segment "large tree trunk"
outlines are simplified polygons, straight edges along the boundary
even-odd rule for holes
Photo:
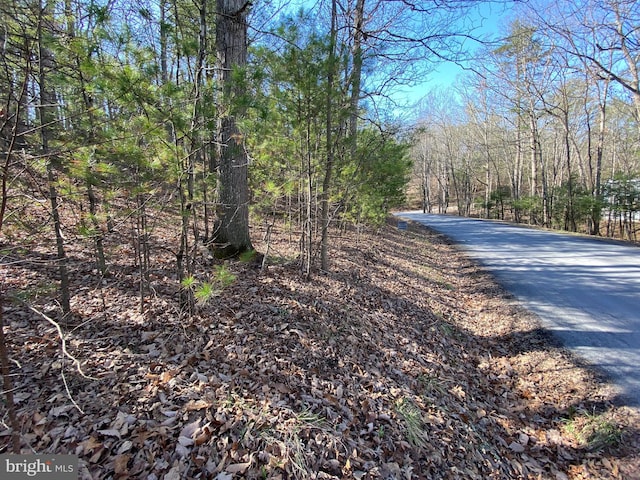
[[[337,0],[332,0],[329,62],[327,80],[327,96],[326,100],[327,104],[326,121],[326,137],[327,157],[321,195],[321,267],[324,271],[329,269],[328,260],[328,231],[330,219],[329,212],[329,190],[331,185],[335,152],[333,142],[333,120],[332,113],[333,103],[332,99],[335,76],[336,51],[335,53],[337,33],[336,27],[337,5]]]
[[[250,3],[244,0],[218,0],[217,5],[216,45],[217,59],[223,93],[222,97],[218,135],[218,152],[219,198],[218,221],[214,234],[214,244],[217,255],[224,257],[237,255],[252,248],[249,231],[248,158],[244,147],[243,136],[238,127],[236,119],[242,117],[245,111],[240,97],[245,93],[243,83],[234,75],[246,66],[247,52],[247,13]]]

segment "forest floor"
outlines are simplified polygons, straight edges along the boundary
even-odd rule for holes
[[[175,277],[175,257],[167,246],[176,244],[176,233],[158,228],[152,233],[150,287],[141,306],[138,276],[130,234],[113,232],[105,240],[112,275],[101,280],[95,270],[90,242],[69,242],[73,318],[63,325],[67,351],[78,363],[64,356],[56,327],[45,318],[57,319],[52,244],[44,245],[18,235],[0,237],[1,282],[6,301],[4,313],[24,453],[76,454],[80,458],[79,478],[86,479],[381,479],[640,479],[640,416],[637,410],[617,404],[616,389],[551,341],[534,317],[522,309],[493,279],[437,234],[411,224],[406,232],[389,225],[376,231],[336,233],[332,240],[330,272],[317,271],[306,281],[295,262],[297,239],[281,228],[271,230],[266,271],[252,262],[230,261],[225,264],[236,280],[188,316],[179,309],[180,286]],[[199,253],[197,279],[213,275],[215,263],[205,251]],[[0,453],[10,451],[6,407],[3,401]],[[265,230],[253,231],[256,250],[266,253]]]

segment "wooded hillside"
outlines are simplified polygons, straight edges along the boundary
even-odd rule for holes
[[[567,115],[583,110],[590,128],[605,97],[596,96],[597,85],[618,79],[590,77],[583,83],[560,83],[540,100],[528,73],[552,57],[537,55],[537,35],[514,35],[493,54],[515,62],[517,103],[484,110],[490,123],[477,122],[486,142],[454,142],[438,134],[428,137],[397,120],[397,89],[418,80],[433,67],[432,59],[469,60],[466,44],[474,27],[465,15],[480,2],[320,1],[310,10],[292,11],[277,3],[230,0],[46,1],[9,0],[0,2],[0,176],[0,357],[3,381],[0,452],[69,453],[80,456],[82,478],[114,479],[347,478],[628,478],[638,471],[638,416],[635,410],[616,406],[616,393],[542,336],[535,320],[516,307],[490,279],[436,236],[418,229],[403,233],[385,224],[390,209],[403,204],[412,166],[411,144],[445,149],[428,181],[442,189],[442,206],[454,197],[467,211],[484,184],[486,215],[507,211],[572,227],[587,219],[594,226],[607,171],[621,187],[635,177],[637,143],[631,97],[617,94],[609,129],[574,128]],[[625,16],[624,48],[638,48]],[[602,152],[593,146],[598,133],[607,133]],[[622,61],[613,42],[600,47]],[[532,176],[525,177],[525,158],[531,159]],[[525,54],[511,46],[526,38]],[[598,178],[598,152],[605,153]]]
[[[58,274],[48,246],[21,242],[18,249],[4,239],[2,279],[7,299],[4,313],[22,450],[79,454],[82,478],[347,478],[365,479],[388,478],[634,478],[638,467],[638,417],[635,410],[615,406],[616,393],[543,335],[535,319],[516,305],[490,278],[437,235],[411,227],[407,233],[388,226],[376,231],[331,233],[335,251],[332,272],[318,273],[307,281],[296,264],[297,246],[290,242],[287,228],[271,227],[268,267],[238,260],[222,263],[204,254],[198,261],[201,272],[226,271],[227,286],[216,284],[214,295],[198,304],[190,317],[178,308],[182,288],[174,276],[174,258],[164,247],[180,232],[159,226],[150,237],[149,291],[141,311],[138,269],[128,261],[136,243],[124,225],[104,240],[113,275],[102,278],[95,268],[91,243],[69,252],[72,315],[63,326],[66,352],[55,326],[46,318],[59,311],[52,279]],[[267,251],[264,229],[253,231],[257,248]],[[4,430],[2,451],[9,449],[9,432]]]

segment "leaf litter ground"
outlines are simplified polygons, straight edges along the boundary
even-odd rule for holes
[[[640,479],[638,411],[620,404],[613,387],[558,346],[541,329],[536,318],[525,311],[484,272],[439,235],[412,224],[405,232],[389,225],[377,231],[336,233],[333,242],[331,272],[316,272],[306,281],[294,261],[296,242],[285,229],[270,229],[268,268],[263,272],[253,263],[226,262],[238,279],[189,318],[177,308],[180,289],[174,274],[176,260],[164,246],[176,243],[172,232],[157,229],[151,239],[153,246],[150,288],[140,314],[139,275],[126,259],[134,257],[126,236],[110,235],[107,244],[113,275],[101,280],[93,269],[90,246],[76,242],[70,252],[73,289],[73,321],[64,326],[67,350],[80,362],[83,375],[63,354],[56,330],[43,316],[56,317],[54,273],[44,248],[2,238],[2,280],[6,296],[15,300],[5,306],[4,314],[21,425],[23,453],[70,453],[80,456],[80,479],[207,479],[520,479]],[[201,251],[199,278],[211,275],[213,259]],[[3,405],[2,453],[9,448],[6,412]],[[268,251],[265,242],[255,241],[258,251]],[[267,233],[256,228],[255,237]]]

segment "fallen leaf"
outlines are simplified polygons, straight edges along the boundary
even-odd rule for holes
[[[198,430],[200,429],[201,419],[197,419],[197,420],[191,423],[184,426],[181,431],[179,435],[179,437],[185,437],[191,439]]]
[[[127,465],[131,457],[129,454],[122,454],[116,456],[114,460],[114,472],[118,475],[128,474],[128,470]]]
[[[251,465],[251,460],[249,461],[244,463],[240,463],[232,464],[226,466],[225,469],[228,473],[239,473],[241,474],[245,472]]]
[[[174,369],[167,371],[163,372],[160,376],[160,381],[163,383],[167,383],[171,380],[179,373],[179,369]]]
[[[185,406],[185,410],[189,411],[198,410],[199,410],[211,407],[214,403],[201,399],[199,400],[192,400],[188,402]]]
[[[181,469],[179,464],[175,464],[167,473],[163,478],[163,480],[181,480],[182,476],[181,473]]]
[[[211,432],[208,428],[204,428],[202,433],[196,436],[194,440],[194,444],[198,446],[201,445],[206,442],[211,438]]]
[[[133,445],[131,441],[130,440],[126,440],[118,449],[117,453],[119,454],[123,454],[127,452],[131,449]]]
[[[88,452],[103,446],[102,442],[98,441],[95,437],[92,436],[85,440],[82,444],[85,452]]]

